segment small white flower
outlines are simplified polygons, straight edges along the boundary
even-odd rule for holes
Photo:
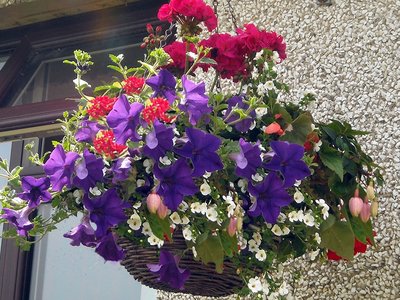
[[[311,213],[308,213],[304,215],[303,221],[306,225],[311,227],[315,226],[315,220]]]
[[[256,121],[253,121],[250,126],[249,129],[249,130],[253,130],[256,126]]]
[[[171,160],[166,156],[162,157],[160,157],[159,160],[163,165],[167,165],[167,166],[171,165]]]
[[[261,51],[257,52],[254,58],[254,60],[258,60],[262,58],[264,52],[262,49]]]
[[[145,168],[146,173],[148,173],[148,175],[151,171],[152,164],[150,160],[148,159],[147,159],[143,161],[143,165]]]
[[[145,235],[152,235],[152,231],[149,223],[148,222],[144,222],[143,224],[142,233]]]
[[[204,175],[203,174],[203,178],[207,178],[206,179],[210,177],[212,173],[206,171]]]
[[[259,119],[263,117],[264,115],[268,113],[268,109],[265,107],[258,107],[255,109],[256,117]]]
[[[255,256],[257,260],[258,259],[260,261],[265,261],[266,258],[266,254],[265,250],[258,250]]]
[[[304,200],[304,196],[300,191],[296,189],[296,193],[295,191],[293,198],[294,196],[294,201],[297,203],[302,203]]]
[[[175,212],[170,215],[170,219],[171,219],[173,223],[177,224],[181,224],[181,222],[182,222],[180,217],[178,213],[176,212]]]
[[[320,251],[320,249],[317,249],[317,250],[310,252],[309,255],[311,260],[314,261],[318,255]]]
[[[290,229],[287,227],[285,225],[282,229],[283,235],[288,235],[290,233]]]
[[[322,146],[322,142],[320,139],[318,142],[314,144],[313,149],[315,152],[319,152],[320,150],[321,144]]]
[[[200,185],[200,190],[201,194],[205,196],[210,194],[211,193],[211,189],[207,182],[205,180],[201,186]]]
[[[287,287],[286,282],[283,282],[280,287],[279,286],[278,293],[282,296],[287,295],[289,291],[288,291]]]
[[[223,200],[229,204],[234,203],[233,198],[230,194],[228,195],[224,195],[222,196]]]
[[[100,196],[101,195],[101,191],[96,187],[93,187],[89,189],[89,191],[92,195],[96,196]]]
[[[137,185],[137,187],[141,187],[145,185],[145,180],[141,179],[138,179],[136,183]]]
[[[156,245],[159,247],[161,247],[164,243],[165,242],[154,235],[150,235],[148,238],[148,240],[149,244],[153,246]]]
[[[323,215],[323,219],[325,220],[326,219],[329,217],[329,207],[326,203],[324,199],[319,199],[314,201],[317,203],[321,208],[322,206],[322,211],[321,211]]]
[[[271,231],[277,236],[282,236],[283,234],[283,232],[281,228],[276,224],[272,227]]]
[[[74,191],[73,194],[74,197],[76,202],[79,202],[81,200],[82,196],[82,194],[80,190],[78,189]]]
[[[259,182],[263,181],[263,177],[259,174],[257,173],[251,176],[251,177],[255,182]]]
[[[207,213],[207,202],[206,204],[205,202],[201,204],[200,207],[200,213],[204,215]]]
[[[75,86],[79,88],[80,87],[91,87],[91,85],[85,81],[81,79],[77,80],[79,79],[77,78],[73,80],[73,82],[75,85]]]
[[[283,213],[281,213],[278,215],[277,222],[282,223],[284,223],[285,222],[287,218],[285,214]]]
[[[197,251],[195,247],[193,245],[192,249],[193,255],[196,259],[197,255]]]
[[[247,240],[242,237],[244,236],[239,236],[238,239],[238,244],[241,250],[245,249],[246,248],[248,243]]]
[[[187,211],[188,207],[189,207],[187,203],[184,201],[182,201],[179,205],[178,207],[180,211],[184,212]]]
[[[181,222],[181,224],[185,225],[189,224],[190,221],[188,217],[187,216],[183,216]]]
[[[263,290],[262,284],[259,278],[257,277],[253,278],[251,278],[248,283],[248,286],[250,290],[254,293],[255,293],[259,292]]]
[[[320,233],[315,233],[315,235],[314,239],[319,245],[321,242],[321,238],[319,234]]]
[[[123,54],[119,54],[117,57],[120,62],[124,59],[124,55]]]
[[[294,184],[295,187],[299,187],[301,183],[301,180],[296,180]]]
[[[201,207],[199,202],[195,202],[191,204],[190,207],[192,212],[195,213],[200,213],[201,211],[200,209]]]
[[[279,63],[281,60],[279,56],[279,53],[277,51],[273,51],[272,59],[274,63]]]
[[[246,180],[242,179],[240,179],[237,184],[239,188],[241,188],[242,193],[245,193],[246,192],[246,188],[247,184],[246,185]]]
[[[288,218],[290,222],[294,222],[301,221],[299,222],[303,221],[304,215],[302,210],[298,211],[292,211],[288,214]]]
[[[262,95],[266,92],[264,84],[260,83],[257,87],[257,93],[260,95]]]
[[[214,207],[209,207],[206,212],[206,216],[210,221],[215,222],[218,220],[218,213]]]
[[[187,240],[189,241],[192,240],[192,232],[190,228],[191,227],[185,227],[182,232],[183,233],[183,237]]]
[[[136,209],[140,208],[140,207],[142,203],[143,202],[140,201],[136,202],[134,205],[133,203],[133,208]]]
[[[268,81],[266,82],[265,82],[264,86],[265,90],[273,90],[275,87],[273,81]]]
[[[236,207],[235,202],[234,204],[233,202],[229,204],[227,208],[227,213],[228,217],[232,217],[234,215]]]
[[[254,239],[252,239],[248,241],[249,251],[252,252],[257,252],[259,249],[259,247],[257,243]]]
[[[139,230],[142,224],[140,216],[136,213],[132,214],[134,215],[131,215],[130,219],[127,220],[127,222],[129,226],[132,230]]]
[[[266,295],[270,294],[269,293],[269,285],[267,281],[265,280],[263,280],[262,283],[262,290],[265,297],[264,299],[266,299]]]
[[[260,245],[262,241],[262,237],[260,233],[258,232],[254,232],[252,236],[252,237],[256,242],[257,246],[259,246]]]

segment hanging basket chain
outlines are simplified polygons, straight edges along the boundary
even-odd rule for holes
[[[231,0],[227,0],[229,14],[230,14],[232,22],[236,31],[237,27],[238,29],[237,21],[234,10],[232,5]]]
[[[176,25],[174,22],[172,22],[169,27],[165,32],[165,37],[160,43],[160,47],[162,47],[162,48],[166,45],[168,40],[174,33],[174,31],[173,30]]]

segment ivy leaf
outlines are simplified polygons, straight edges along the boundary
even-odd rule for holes
[[[196,249],[198,256],[205,265],[211,262],[215,264],[215,268],[216,272],[221,274],[223,271],[224,253],[224,249],[222,245],[220,237],[209,234],[207,238],[203,241],[197,245]]]
[[[323,164],[330,169],[336,173],[339,177],[342,182],[343,180],[344,170],[342,157],[340,152],[333,148],[328,146],[324,143],[320,149],[319,156]]]
[[[288,130],[288,128],[286,128],[285,133],[280,139],[286,141],[298,144],[303,146],[306,141],[307,136],[312,130],[311,126],[312,122],[312,118],[310,114],[308,113],[304,113],[300,115],[288,126],[290,127],[291,125],[291,130]]]
[[[154,235],[162,240],[164,240],[166,235],[171,242],[172,238],[170,228],[170,224],[168,218],[163,219],[159,218],[157,214],[153,214],[150,213],[146,214],[146,218]]]
[[[335,217],[331,215],[328,218],[321,226],[321,230],[320,234],[321,238],[321,246],[325,248],[329,249],[333,251],[338,255],[349,260],[352,260],[354,256],[354,235],[351,226],[348,222],[339,221],[335,220]]]

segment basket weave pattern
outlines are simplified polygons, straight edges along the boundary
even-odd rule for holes
[[[223,274],[216,273],[213,264],[204,265],[199,261],[195,261],[191,251],[187,251],[180,261],[178,266],[181,268],[189,269],[191,274],[188,280],[186,281],[184,290],[176,290],[163,283],[158,281],[158,277],[147,269],[147,264],[158,264],[159,249],[155,246],[143,248],[135,244],[127,238],[120,238],[118,242],[121,247],[125,250],[125,257],[121,263],[134,278],[143,284],[152,288],[169,292],[176,292],[202,296],[208,296],[217,297],[230,295],[234,293],[233,288],[242,288],[243,282],[236,273],[236,268],[231,262],[227,261],[224,264],[224,269]],[[181,254],[187,247],[181,232],[175,232],[173,243],[165,243],[161,249],[167,250],[175,254]]]

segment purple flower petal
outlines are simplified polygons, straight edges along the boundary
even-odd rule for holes
[[[153,76],[146,80],[146,84],[150,86],[154,91],[153,97],[159,96],[160,97],[166,98],[171,105],[177,97],[176,96],[176,89],[175,91],[176,82],[175,78],[172,73],[165,69],[162,69],[158,74],[158,75]]]
[[[51,195],[48,190],[50,186],[50,181],[48,177],[37,178],[30,176],[26,176],[21,178],[21,184],[23,192],[17,195],[22,199],[28,201],[28,207],[37,207],[41,202],[48,202],[52,199]]]
[[[86,142],[90,143],[95,139],[96,135],[100,130],[105,129],[105,127],[98,124],[97,122],[93,121],[83,120],[85,121],[82,121],[75,135],[76,140],[79,142]]]
[[[146,144],[143,149],[143,153],[148,156],[152,158],[158,163],[159,158],[164,156],[167,151],[173,150],[173,141],[174,135],[172,127],[168,127],[158,121],[153,122],[154,128],[146,137]]]
[[[83,158],[77,165],[75,169],[77,175],[74,179],[73,182],[77,187],[81,188],[85,191],[88,192],[90,188],[96,186],[96,182],[103,182],[103,173],[104,163],[102,158],[97,158],[96,155],[92,154],[89,150],[85,149],[83,153]]]
[[[84,217],[81,224],[69,231],[69,232],[64,234],[63,236],[72,240],[70,243],[73,246],[78,246],[81,244],[88,247],[94,247],[98,244],[97,243],[95,235],[95,231],[90,224],[88,218]]]
[[[261,166],[262,162],[261,157],[261,151],[259,147],[259,143],[257,143],[253,146],[252,144],[247,142],[242,138],[239,140],[239,144],[241,152],[232,155],[231,157],[235,160],[236,164],[235,174],[240,177],[244,177],[251,181],[251,176],[257,172],[257,168]]]
[[[18,235],[23,237],[27,237],[28,233],[28,231],[32,229],[34,227],[33,223],[30,222],[29,217],[30,213],[35,209],[28,206],[18,211],[11,209],[7,208],[3,208],[3,212],[4,214],[0,216],[0,218],[7,220],[8,222],[16,228]]]
[[[234,96],[227,101],[228,103],[228,107],[225,113],[225,117],[229,115],[232,111],[232,110],[236,105],[236,107],[241,109],[246,110],[249,108],[249,105],[243,102],[243,96]],[[254,110],[250,112],[249,117],[238,122],[234,125],[235,129],[241,132],[245,132],[249,130],[256,116],[256,114]],[[227,123],[235,121],[239,119],[239,115],[236,113],[232,113],[232,115],[227,119],[226,120]]]
[[[98,244],[95,250],[95,252],[99,254],[101,256],[107,261],[120,261],[124,258],[124,254],[123,250],[116,242],[115,235],[111,232],[109,232],[105,235],[104,235]]]

